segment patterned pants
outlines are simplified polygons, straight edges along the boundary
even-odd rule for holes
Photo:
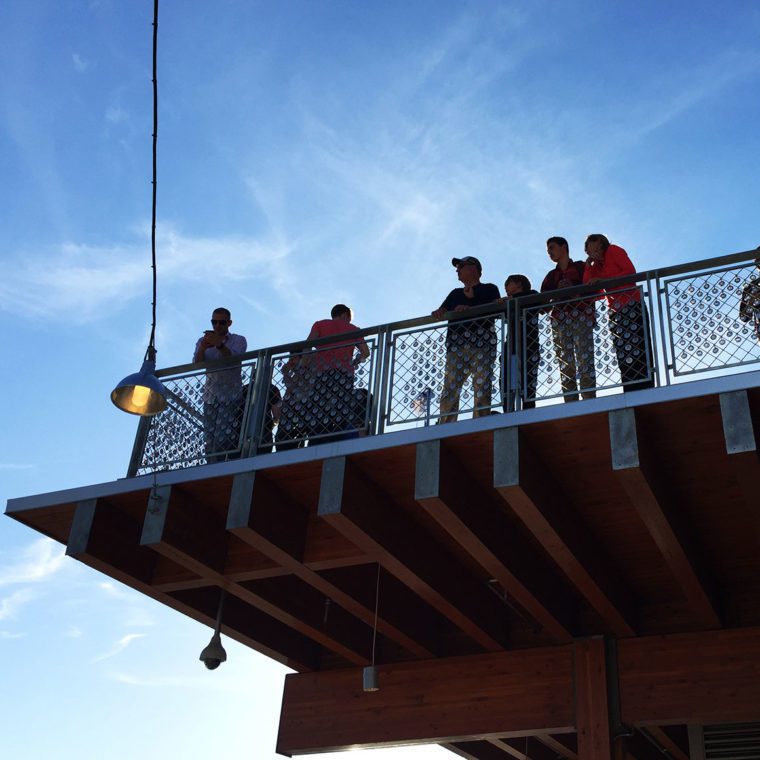
[[[629,301],[620,310],[609,310],[609,323],[624,392],[653,387],[654,382],[650,372],[652,367],[648,318],[647,312],[640,301]]]
[[[578,400],[578,391],[579,385],[584,399],[595,397],[596,376],[594,360],[594,331],[593,312],[585,313],[580,311],[576,314],[561,314],[561,319],[552,319],[553,340],[560,373],[560,379],[565,402]]]
[[[468,377],[472,377],[474,405],[473,417],[488,416],[490,412],[492,392],[492,376],[496,353],[496,346],[490,344],[478,345],[451,346],[447,352],[442,393],[440,401],[441,423],[453,422],[457,420],[461,390]]]
[[[241,410],[242,406],[240,398],[228,399],[212,398],[211,400],[204,402],[204,428],[206,460],[210,463],[224,460],[226,455],[240,449],[240,428],[242,416]]]

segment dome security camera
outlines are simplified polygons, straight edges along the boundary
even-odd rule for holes
[[[209,670],[215,670],[221,663],[226,661],[227,657],[226,652],[221,643],[220,633],[215,632],[209,643],[202,651],[199,658]]]

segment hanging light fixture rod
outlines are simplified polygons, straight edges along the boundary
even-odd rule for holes
[[[153,108],[152,157],[152,187],[151,248],[152,283],[152,318],[149,344],[140,371],[123,379],[111,393],[111,400],[117,407],[126,412],[142,416],[152,416],[166,409],[166,390],[155,375],[156,362],[155,336],[156,330],[157,281],[156,254],[157,167],[158,109],[157,62],[158,28],[158,0],[154,0],[152,63]]]
[[[379,677],[379,673],[375,665],[376,644],[379,601],[379,589],[381,565],[378,563],[376,583],[375,608],[374,614],[373,635],[371,657],[371,665],[363,668],[363,691],[368,693],[379,691],[380,687]]]

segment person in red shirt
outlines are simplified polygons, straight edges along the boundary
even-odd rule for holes
[[[646,309],[641,300],[640,290],[633,283],[624,283],[605,288],[608,310],[609,324],[624,391],[640,390],[654,386],[651,352],[651,342]],[[584,247],[588,258],[583,278],[583,283],[594,283],[598,281],[637,273],[625,249],[610,243],[606,236],[596,233],[588,236]]]
[[[369,356],[369,348],[362,337],[354,338],[346,334],[361,330],[351,322],[352,316],[351,309],[343,304],[336,304],[331,311],[331,318],[314,322],[307,340],[336,336],[336,340],[317,347],[316,351],[302,355],[301,360],[314,371],[316,376],[312,395],[314,425],[310,426],[313,435],[332,434],[327,438],[321,438],[321,442],[338,440],[345,436],[340,433],[351,428],[355,419],[354,380],[355,367]],[[354,349],[358,350],[354,357]]]

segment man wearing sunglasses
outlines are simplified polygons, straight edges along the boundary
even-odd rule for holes
[[[240,428],[244,409],[243,388],[240,364],[219,369],[207,368],[203,397],[204,405],[204,426],[206,458],[209,463],[224,460],[229,453],[234,453],[239,448]],[[220,307],[213,311],[211,319],[212,330],[206,330],[196,344],[192,362],[213,361],[244,353],[248,347],[244,336],[229,333],[229,328],[232,323],[230,310]]]

